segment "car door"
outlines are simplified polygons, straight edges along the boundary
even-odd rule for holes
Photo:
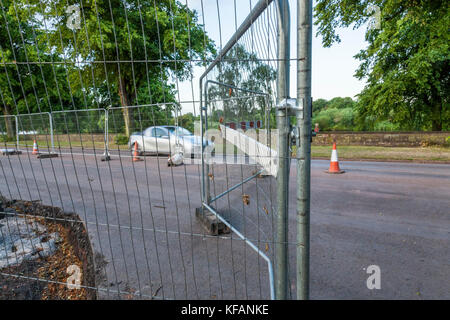
[[[143,133],[143,135],[144,147],[142,151],[146,153],[154,153],[156,152],[155,143],[154,139],[155,141],[154,135],[153,133],[155,128],[153,127],[149,127],[151,128],[147,128]]]
[[[170,153],[169,142],[169,133],[167,129],[162,127],[154,127],[151,131],[151,135],[152,135],[151,139],[147,139],[149,140],[149,150],[151,150],[151,152],[157,153],[168,154]]]

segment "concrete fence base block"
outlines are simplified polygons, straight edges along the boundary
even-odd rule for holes
[[[58,154],[54,153],[51,153],[47,154],[40,154],[36,157],[39,159],[55,158],[58,157]]]
[[[196,217],[200,222],[203,227],[210,235],[214,235],[227,234],[231,232],[230,228],[228,227],[221,221],[212,213],[208,210],[204,208],[196,208]]]
[[[14,149],[1,149],[2,156],[3,155],[18,155],[22,154],[22,152],[18,150]]]

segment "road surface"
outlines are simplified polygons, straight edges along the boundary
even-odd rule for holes
[[[28,153],[0,157],[0,193],[9,199],[40,200],[45,204],[64,208],[68,212],[77,212],[86,223],[101,274],[97,282],[101,298],[125,297],[122,293],[133,293],[135,298],[202,299],[269,299],[269,282],[266,262],[234,234],[218,238],[207,236],[195,217],[195,208],[200,206],[200,184],[198,163],[168,169],[166,158],[147,157],[141,162],[131,162],[131,158],[114,156],[111,162],[100,162],[100,156],[66,154],[59,158],[38,160]],[[342,175],[325,174],[329,161],[312,161],[311,244],[311,299],[450,299],[450,165],[376,162],[340,162],[346,173]],[[271,176],[252,180],[215,203],[219,212],[273,260],[275,204],[275,181]],[[219,163],[213,166],[212,193],[216,195],[256,172],[255,165],[223,165]],[[291,294],[295,297],[295,190],[296,162],[292,161],[290,188],[290,264]],[[381,273],[381,289],[368,290],[366,281],[369,276],[365,270],[372,265],[380,266]],[[246,206],[241,199],[243,194],[249,194],[250,203]]]

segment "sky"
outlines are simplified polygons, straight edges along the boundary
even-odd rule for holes
[[[357,79],[353,76],[359,64],[354,55],[367,46],[364,38],[367,27],[365,25],[356,30],[350,28],[338,30],[342,41],[329,48],[323,48],[320,36],[316,38],[316,27],[313,28],[312,67],[312,93],[313,99],[330,99],[337,96],[354,98],[364,87],[364,82]],[[227,42],[236,30],[236,19],[238,27],[250,12],[250,8],[256,4],[258,0],[184,0],[190,8],[196,10],[199,16],[199,23],[204,23],[206,31],[219,47]],[[198,101],[198,80],[204,69],[197,66],[194,70],[194,80],[178,83],[179,101]],[[296,30],[297,0],[289,0],[291,13],[291,59],[296,57]],[[296,97],[296,64],[293,60],[291,64],[291,97]],[[182,103],[183,112],[192,112],[194,108],[198,111],[198,103]]]

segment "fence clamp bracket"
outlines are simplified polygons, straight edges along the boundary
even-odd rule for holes
[[[282,112],[285,111],[287,116],[297,116],[295,117],[301,116],[303,119],[303,112],[304,106],[303,99],[286,98],[281,101],[276,107],[277,112],[280,111]]]
[[[300,142],[300,135],[299,128],[297,126],[293,126],[291,127],[290,136],[290,141],[291,145],[296,145],[298,146],[297,142]]]
[[[292,117],[301,118],[303,119],[304,113],[303,114],[304,106],[304,102],[303,104],[304,99],[298,99],[286,98],[281,101],[276,107],[276,111],[278,116]],[[300,141],[299,131],[297,126],[290,126],[289,130],[290,145],[295,145],[297,141]]]

